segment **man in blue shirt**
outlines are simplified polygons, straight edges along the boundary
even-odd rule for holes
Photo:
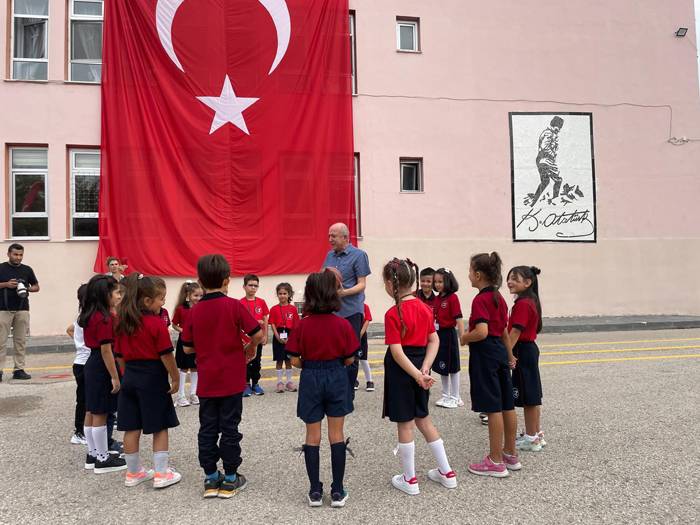
[[[366,252],[350,244],[350,234],[347,225],[338,222],[329,227],[329,242],[332,248],[328,253],[322,267],[336,268],[342,276],[342,288],[338,291],[341,298],[341,308],[336,314],[348,320],[355,331],[359,342],[361,328],[364,321],[364,310],[366,278],[371,272]],[[358,371],[357,358],[348,368],[351,385],[356,385]]]

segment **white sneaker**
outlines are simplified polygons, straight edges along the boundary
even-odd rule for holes
[[[80,433],[76,433],[70,438],[70,443],[73,444],[86,445],[87,443],[86,439],[84,435]]]
[[[457,400],[451,397],[450,397],[445,400],[444,405],[440,405],[444,408],[451,409],[456,409],[458,408],[458,404]]]
[[[456,403],[458,407],[463,407],[465,404],[461,397],[456,400]]]
[[[516,442],[516,449],[524,451],[538,452],[542,450],[542,446],[538,437],[533,440],[526,436],[525,439],[518,442]]]
[[[441,407],[445,407],[445,404],[449,397],[444,395],[442,397],[437,400],[436,399],[435,405]]]
[[[154,489],[161,489],[175,484],[179,482],[182,478],[181,474],[172,468],[168,468],[165,473],[155,473],[153,479],[153,485]]]
[[[177,406],[182,407],[186,407],[191,405],[190,401],[184,396],[179,396],[177,400]]]
[[[198,396],[195,394],[191,394],[190,397],[190,401],[191,405],[199,405],[200,403]]]
[[[457,483],[456,474],[453,470],[443,475],[438,468],[428,470],[428,478],[433,481],[439,483],[446,488],[453,489],[457,487]]]
[[[541,447],[545,447],[547,443],[546,442],[544,438],[544,433],[545,432],[541,431],[537,434],[539,439]]]
[[[400,490],[409,495],[418,495],[420,492],[417,479],[415,476],[410,480],[405,480],[404,474],[399,474],[392,477],[392,485],[396,488]]]

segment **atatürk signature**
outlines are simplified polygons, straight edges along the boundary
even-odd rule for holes
[[[552,228],[558,229],[561,225],[572,223],[579,223],[580,227],[578,232],[568,232],[556,231],[555,236],[559,238],[571,238],[586,237],[592,235],[594,231],[594,226],[589,217],[590,213],[590,209],[569,211],[560,213],[550,213],[543,218],[539,217],[542,215],[542,208],[536,209],[531,208],[522,216],[520,221],[515,228],[520,228],[524,223],[529,232],[533,232],[542,227],[547,229]]]

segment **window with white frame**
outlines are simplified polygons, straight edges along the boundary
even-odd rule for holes
[[[362,236],[361,221],[361,196],[360,173],[360,154],[356,152],[354,154],[354,189],[355,203],[356,225],[357,237]]]
[[[398,17],[396,23],[396,31],[397,51],[418,52],[420,51],[419,38],[419,19],[415,18],[402,18]]]
[[[350,46],[351,52],[351,72],[352,94],[356,96],[358,92],[357,89],[356,64],[356,48],[355,25],[355,12],[351,10],[349,17]]]
[[[11,78],[17,80],[48,80],[48,34],[49,0],[12,0],[12,28],[11,33],[12,50],[11,59],[12,65]]]
[[[71,238],[98,238],[98,213],[100,170],[100,150],[74,149],[70,151],[71,175]]]
[[[423,192],[423,160],[420,158],[400,158],[400,182],[401,192]]]
[[[10,151],[10,183],[11,237],[15,238],[30,237],[48,237],[47,187],[48,173],[48,150],[44,148],[35,148],[13,147]]]
[[[70,0],[70,52],[69,81],[80,82],[99,83],[101,79],[102,61],[103,27],[103,13],[104,5],[102,0]]]

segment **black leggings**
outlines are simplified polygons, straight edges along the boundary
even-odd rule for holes
[[[85,365],[73,364],[72,370],[76,383],[76,401],[74,419],[74,423],[75,433],[84,434],[84,422],[86,410],[85,405],[85,389],[84,366]]]

